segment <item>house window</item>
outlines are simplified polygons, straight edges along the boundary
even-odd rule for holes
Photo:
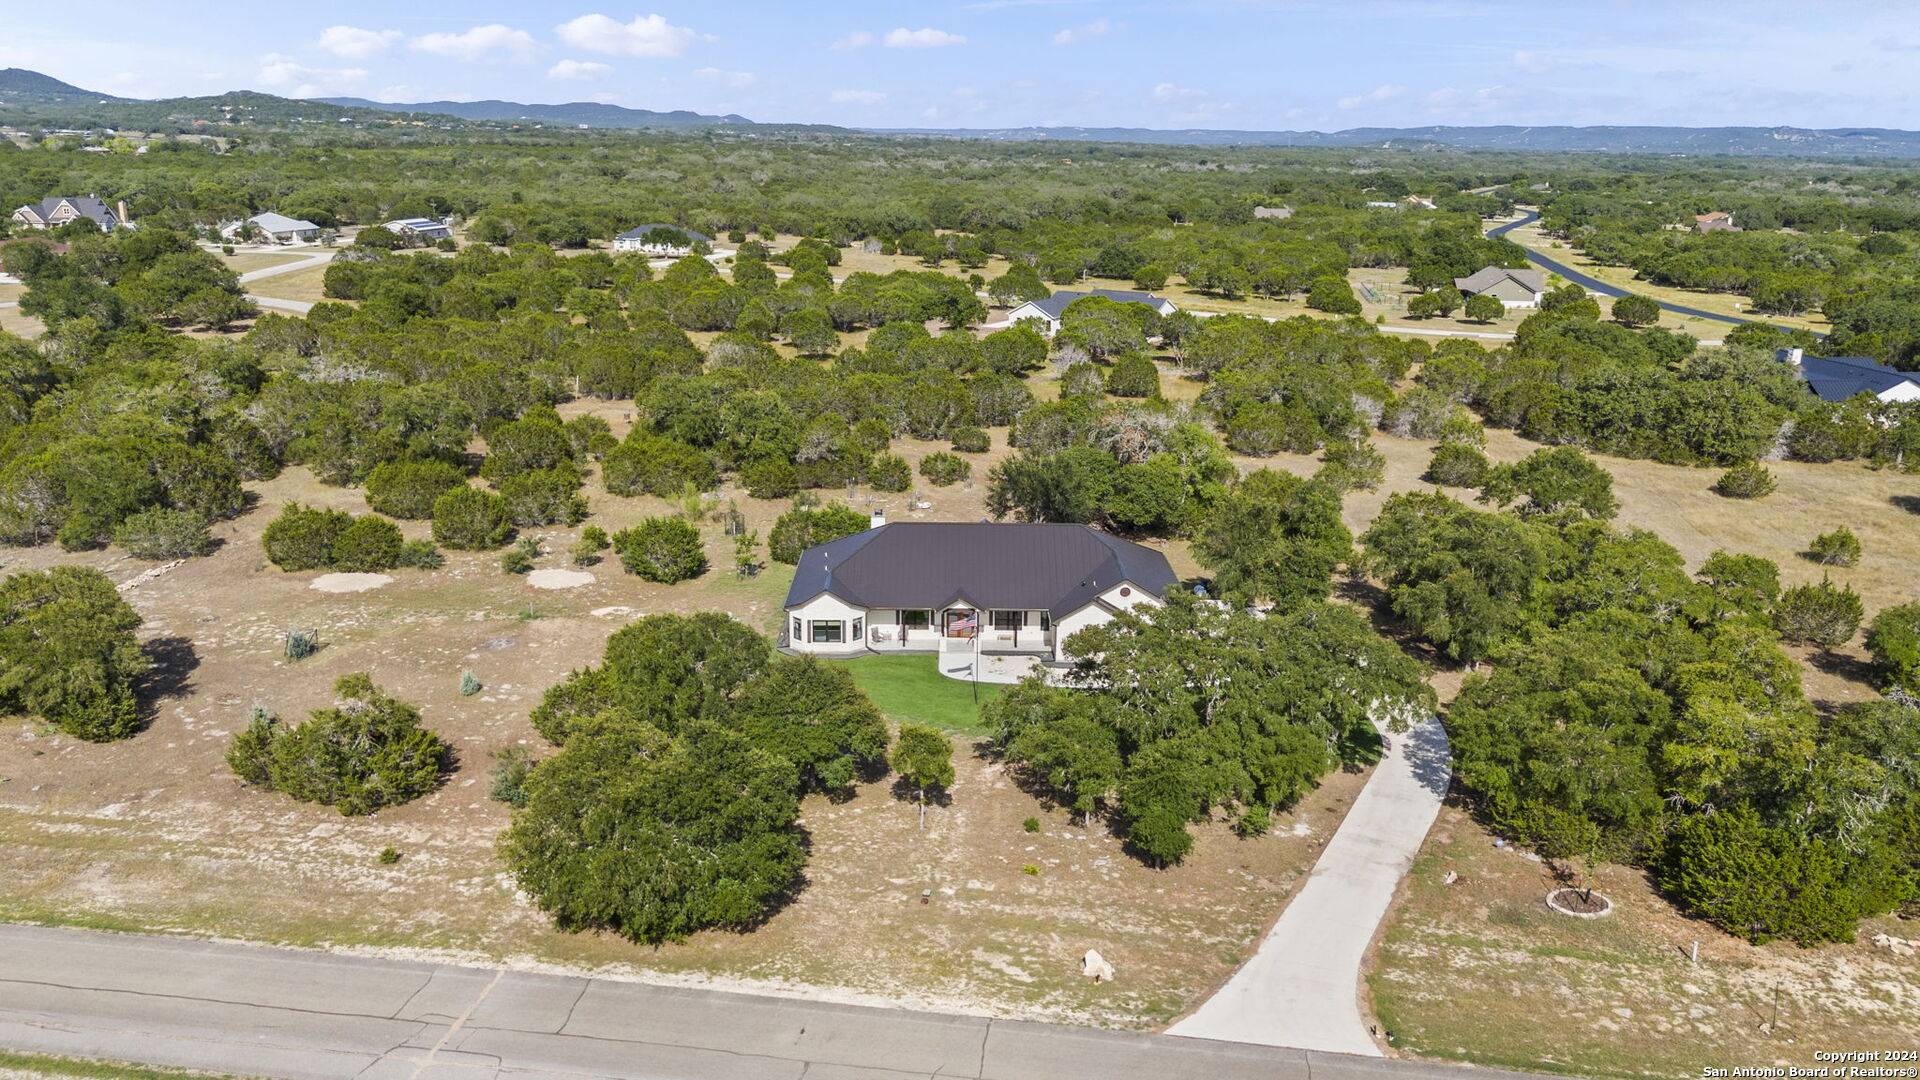
[[[1019,611],[994,611],[993,616],[993,628],[998,631],[1015,631],[1021,628],[1023,623],[1023,613]]]
[[[811,635],[810,640],[815,643],[842,643],[845,629],[844,621],[814,621],[810,623]]]
[[[930,628],[931,622],[931,612],[927,610],[904,610],[899,613],[902,626],[910,630],[915,629],[924,630]]]
[[[802,620],[795,616],[792,620],[791,637],[793,641],[799,641],[803,639],[803,631]]]
[[[852,639],[857,641],[863,639],[864,625],[864,617],[856,618],[852,621],[851,635]]]
[[[1040,616],[1040,630],[1049,632],[1052,628],[1052,624],[1050,612],[1042,612]]]

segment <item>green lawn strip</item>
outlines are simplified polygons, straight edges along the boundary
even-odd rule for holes
[[[846,661],[856,681],[891,721],[924,724],[956,735],[983,736],[990,733],[980,720],[979,707],[1003,692],[1001,684],[975,684],[946,677],[937,670],[938,658],[932,655],[905,655],[897,656],[869,656]]]
[[[0,1071],[11,1071],[51,1077],[91,1078],[95,1080],[177,1080],[181,1078],[212,1077],[222,1075],[178,1068],[151,1066],[23,1052],[0,1049]]]

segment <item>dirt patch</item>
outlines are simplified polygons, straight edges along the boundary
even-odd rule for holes
[[[309,584],[312,589],[325,593],[340,594],[366,592],[391,584],[394,579],[389,575],[377,573],[327,573],[317,577]]]
[[[533,588],[547,590],[561,590],[581,587],[592,584],[596,580],[593,574],[585,571],[565,568],[545,568],[531,571],[527,577],[528,584]]]

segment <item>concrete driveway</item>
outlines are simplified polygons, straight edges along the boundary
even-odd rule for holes
[[[1362,963],[1400,883],[1437,815],[1451,775],[1448,740],[1438,718],[1430,718],[1403,735],[1390,736],[1388,751],[1302,886],[1253,955],[1219,991],[1168,1030],[1172,1035],[1296,1047],[1356,1055],[1380,1055],[1362,1003]]]

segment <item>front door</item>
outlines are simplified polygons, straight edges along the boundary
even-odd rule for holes
[[[977,612],[970,609],[955,608],[945,611],[945,636],[952,638],[971,638],[977,635],[978,627]]]

